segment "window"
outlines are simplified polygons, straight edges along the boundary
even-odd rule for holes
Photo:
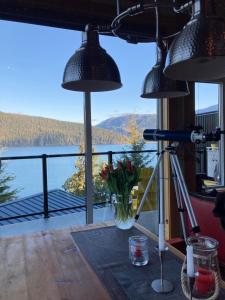
[[[195,125],[203,128],[204,132],[209,133],[216,130],[217,126],[223,129],[223,100],[222,102],[223,94],[223,85],[214,83],[195,83]],[[219,186],[224,185],[224,170],[223,157],[224,149],[223,136],[222,139],[218,142],[211,141],[204,144],[200,144],[196,145],[196,163],[197,183],[197,187],[198,191],[206,190],[214,188]]]

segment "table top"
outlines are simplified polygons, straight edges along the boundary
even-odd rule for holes
[[[111,222],[101,224],[67,228],[62,230],[54,230],[16,237],[1,239],[0,248],[0,299],[3,300],[48,300],[70,300],[74,299],[79,300],[106,300],[111,299],[107,291],[82,254],[74,243],[71,236],[71,232],[81,231],[99,228],[107,226],[112,226]],[[144,233],[153,239],[157,240],[157,237],[137,223],[135,226]],[[170,246],[170,250],[183,260],[184,255],[174,248]]]
[[[82,254],[76,251],[71,235],[72,231],[86,230],[100,226],[106,226],[109,224],[103,224],[99,225],[94,225],[68,228],[63,230],[54,230],[16,237],[1,239],[0,248],[0,300],[70,300],[74,299],[79,300],[106,300],[110,299],[109,295],[95,274],[84,260]]]

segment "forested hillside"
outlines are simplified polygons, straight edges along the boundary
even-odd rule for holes
[[[46,118],[29,116],[25,115],[0,112],[0,146],[34,146],[57,145],[70,145],[79,144],[83,141],[84,135],[84,128],[82,124],[55,120]],[[127,140],[121,135],[111,131],[93,127],[93,144],[118,144],[123,143]]]
[[[120,116],[107,119],[97,125],[96,127],[104,129],[109,129],[121,134],[125,135],[129,135],[129,123],[132,119],[136,122],[137,128],[141,133],[145,129],[156,128],[156,114],[126,114]]]

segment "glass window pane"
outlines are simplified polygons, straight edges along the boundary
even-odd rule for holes
[[[201,143],[196,145],[196,162],[197,184],[197,189],[199,192],[208,190],[220,185],[221,183],[221,166],[220,159],[221,147],[220,142],[210,141],[206,143]],[[205,133],[209,133],[216,130],[217,127],[220,127],[220,121],[219,114],[220,116],[219,106],[220,97],[219,90],[219,84],[205,83],[196,83],[195,86],[195,125],[201,127]]]

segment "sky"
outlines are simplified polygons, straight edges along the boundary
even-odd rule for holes
[[[68,60],[72,55],[81,45],[81,32],[13,22],[0,21],[1,50],[0,63],[0,79],[1,83],[0,96],[0,111],[46,117],[61,120],[83,123],[83,94],[79,92],[68,91],[62,88],[61,85],[64,68]],[[94,125],[108,118],[128,113],[156,113],[156,100],[152,99],[143,99],[140,97],[142,85],[145,77],[155,63],[155,46],[153,43],[132,45],[118,38],[101,36],[100,39],[101,46],[111,55],[116,62],[120,71],[121,79],[123,84],[123,88],[110,92],[92,93],[92,124]],[[203,108],[214,104],[215,94],[218,88],[214,85],[207,86],[199,84],[197,88],[197,109]]]

